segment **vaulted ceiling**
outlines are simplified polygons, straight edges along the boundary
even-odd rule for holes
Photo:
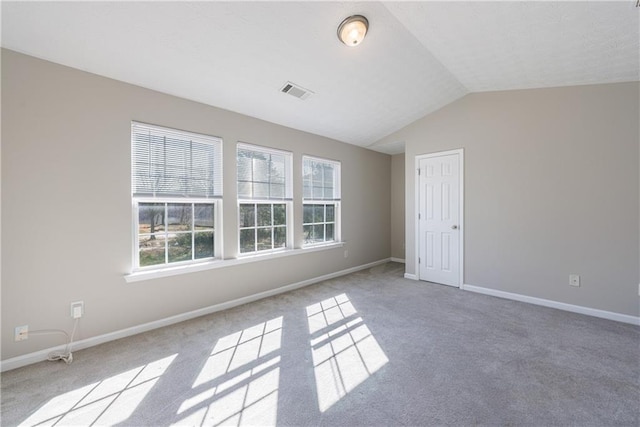
[[[635,0],[584,2],[262,2],[2,2],[2,47],[104,76],[391,154],[404,151],[401,143],[375,144],[383,137],[471,92],[619,82],[640,80],[640,9]],[[360,46],[349,49],[336,38],[337,25],[352,14],[364,14],[370,22],[369,34]],[[305,101],[280,92],[288,80],[314,92]]]

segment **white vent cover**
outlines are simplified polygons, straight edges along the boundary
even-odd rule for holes
[[[307,98],[314,93],[302,87],[291,82],[287,82],[281,89],[281,92],[286,93],[295,97],[303,100]]]

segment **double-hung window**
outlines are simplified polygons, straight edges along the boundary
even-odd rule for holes
[[[261,252],[281,250],[291,246],[292,175],[292,154],[288,152],[245,144],[238,144],[237,151],[237,173],[238,195],[239,229],[239,251],[241,255]]]
[[[222,140],[215,137],[133,122],[132,127],[132,197],[134,213],[134,269],[156,268],[177,264],[185,264],[212,259],[220,255],[220,239],[216,237],[216,230],[220,230],[219,215],[222,193]]]
[[[340,162],[313,157],[303,156],[303,231],[304,245],[308,246],[340,241]]]

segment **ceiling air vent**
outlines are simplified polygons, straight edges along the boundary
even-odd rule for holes
[[[281,92],[286,93],[295,97],[303,100],[307,98],[314,93],[300,86],[290,82],[288,82],[281,88]]]

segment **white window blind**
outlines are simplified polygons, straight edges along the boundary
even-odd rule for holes
[[[189,197],[210,198],[222,196],[222,140],[214,137],[132,122],[132,192],[134,197]]]
[[[306,156],[303,156],[303,200],[340,200],[340,163],[333,161]]]
[[[244,144],[238,144],[237,157],[238,199],[292,200],[292,153]]]

